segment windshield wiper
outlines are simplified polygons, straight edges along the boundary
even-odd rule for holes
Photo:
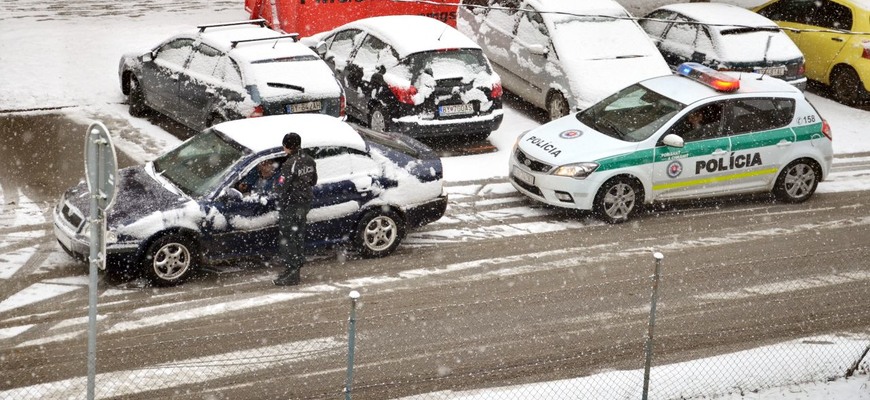
[[[603,123],[605,127],[606,127],[610,130],[615,134],[621,139],[621,138],[625,137],[625,133],[622,132],[614,123],[610,121],[605,118],[602,118],[598,121]]]
[[[296,90],[300,92],[305,92],[305,89],[303,87],[291,84],[283,83],[269,82],[268,81],[267,86],[276,88],[291,89]]]

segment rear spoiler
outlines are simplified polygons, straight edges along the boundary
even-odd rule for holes
[[[258,25],[261,27],[265,27],[267,22],[263,19],[256,19],[243,21],[220,23],[201,25],[197,26],[200,33],[204,32],[207,28],[222,27],[231,26],[246,25],[250,24],[254,25]]]

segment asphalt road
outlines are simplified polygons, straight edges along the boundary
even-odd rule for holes
[[[345,374],[350,289],[362,293],[357,312],[357,343],[354,394],[355,399],[384,399],[448,389],[491,387],[585,376],[598,371],[642,368],[643,339],[647,329],[654,250],[663,253],[655,360],[657,364],[672,363],[816,335],[843,332],[870,333],[870,313],[865,304],[870,295],[870,205],[864,192],[820,193],[800,206],[774,203],[766,196],[672,205],[642,214],[634,222],[613,227],[599,223],[585,214],[543,208],[510,193],[466,189],[504,183],[490,180],[455,188],[447,218],[414,233],[405,247],[386,259],[360,260],[337,253],[318,256],[303,269],[303,286],[277,289],[268,282],[278,271],[262,264],[207,273],[178,288],[146,288],[134,282],[100,281],[98,364],[108,398],[335,398],[340,396]],[[47,300],[0,312],[0,331],[26,325],[26,332],[0,340],[0,398],[47,397],[65,387],[81,387],[85,370],[87,291],[81,288]],[[0,182],[6,193],[18,186],[33,202],[49,204],[81,175],[81,135],[71,135],[82,128],[57,116],[40,116],[47,123],[0,117],[0,130],[7,139],[0,160]],[[44,282],[82,281],[85,267],[66,259],[47,271],[23,270],[0,284],[7,295]],[[40,244],[29,264],[55,256],[58,250],[48,226],[39,226],[30,242]],[[41,149],[37,161],[31,149]],[[3,226],[4,235],[16,228]]]

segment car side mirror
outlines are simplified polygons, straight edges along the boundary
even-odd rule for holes
[[[684,139],[676,134],[668,134],[663,138],[663,142],[666,146],[680,148],[684,147]]]
[[[156,57],[156,51],[154,50],[151,51],[143,55],[143,57],[142,57],[144,62],[149,62],[153,61]]]
[[[239,201],[243,198],[243,194],[237,189],[233,187],[229,188],[225,191],[225,198],[230,201]]]
[[[539,44],[536,44],[528,46],[530,53],[537,55],[547,55],[548,51],[548,47]]]
[[[322,58],[323,58],[326,53],[327,49],[327,46],[325,42],[319,42],[314,49],[317,54]]]
[[[706,54],[698,51],[694,51],[692,54],[691,59],[692,62],[702,63],[707,60],[706,59]]]

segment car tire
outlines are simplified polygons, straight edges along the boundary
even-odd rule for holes
[[[389,123],[389,118],[381,107],[376,106],[372,108],[369,117],[369,127],[373,130],[381,132],[387,132],[391,130],[391,127]]]
[[[642,190],[637,182],[625,177],[614,177],[604,183],[596,195],[593,204],[593,212],[601,219],[610,224],[616,224],[625,222],[634,214],[643,202],[643,197]]]
[[[390,254],[397,248],[404,236],[405,232],[404,222],[396,212],[387,208],[378,208],[371,210],[364,214],[358,225],[355,240],[355,245],[362,256],[368,258],[384,257]]]
[[[146,116],[149,110],[147,105],[145,103],[144,94],[137,78],[131,74],[128,79],[129,79],[128,85],[129,89],[128,101],[129,107],[129,114],[134,117],[142,117]]]
[[[142,259],[146,279],[156,286],[168,286],[180,284],[188,279],[193,273],[196,267],[197,256],[197,250],[194,243],[185,236],[177,235],[167,235],[159,238],[150,244]]]
[[[550,121],[552,121],[568,115],[569,111],[569,107],[567,102],[564,97],[561,93],[556,92],[549,97],[547,104],[547,110]]]
[[[821,175],[821,170],[818,164],[814,161],[810,159],[798,159],[788,164],[780,173],[773,189],[773,193],[778,200],[788,203],[799,203],[808,199],[815,191],[818,185]]]
[[[862,83],[856,72],[851,67],[840,67],[832,74],[831,81],[831,86],[834,98],[839,102],[845,105],[853,106],[859,103],[863,89]]]

